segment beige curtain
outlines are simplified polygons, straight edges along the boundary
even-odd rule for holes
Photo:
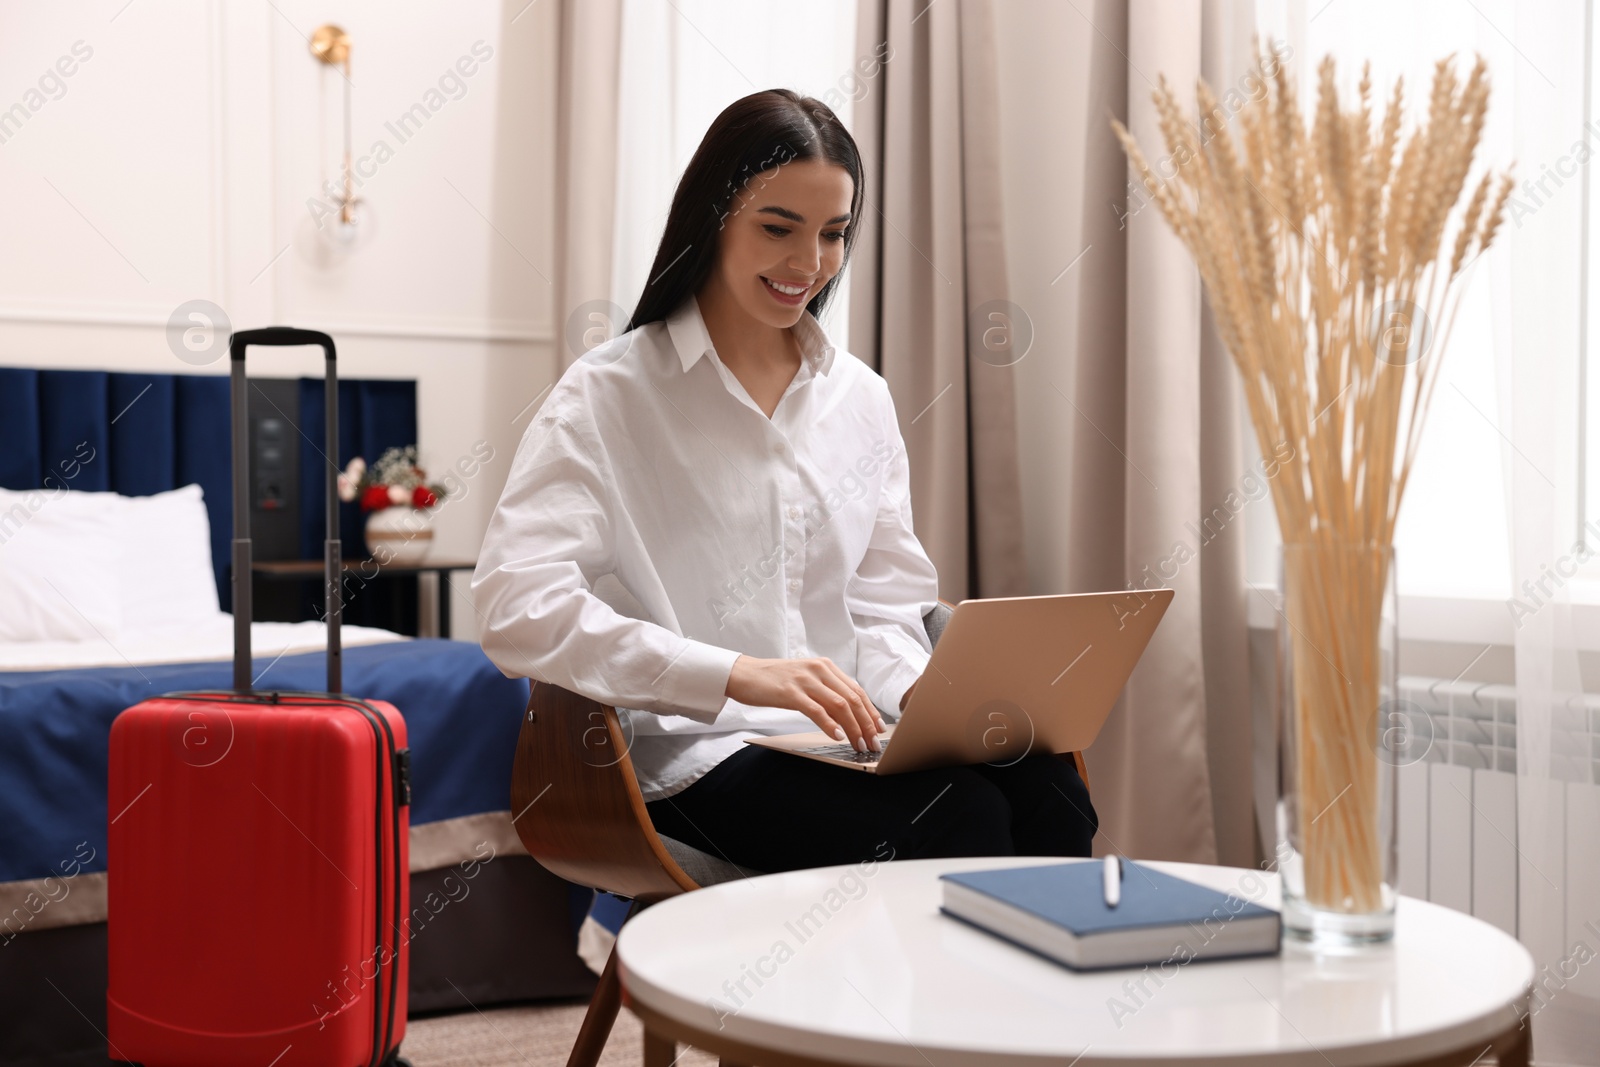
[[[575,324],[570,320],[578,307],[589,301],[606,299],[611,292],[616,183],[622,17],[622,0],[559,0],[555,237],[553,324],[560,371],[571,365],[586,350],[572,339],[582,337],[587,323]],[[612,322],[611,336],[622,331],[625,322]]]
[[[1236,518],[1202,555],[1202,629],[1208,764],[1211,780],[1218,863],[1251,867],[1272,857],[1275,838],[1275,811],[1258,812],[1253,785],[1253,723],[1244,522]],[[1248,442],[1248,455],[1256,456],[1255,441],[1236,369],[1206,308],[1203,312],[1201,378],[1201,518],[1230,514],[1229,497],[1237,501],[1247,468],[1241,442]],[[1202,6],[1202,76],[1226,93],[1241,88],[1246,71],[1254,68],[1252,35],[1256,29],[1253,3],[1210,0]],[[1272,504],[1263,497],[1257,505],[1270,517]]]
[[[1125,228],[1107,238],[1123,240],[1125,252],[1123,346],[1103,348],[1098,358],[1122,363],[1122,376],[1079,362],[1078,386],[1090,389],[1076,402],[1087,410],[1118,402],[1125,414],[1121,446],[1128,462],[1115,470],[1073,469],[1092,488],[1107,477],[1121,481],[1123,492],[1122,558],[1117,571],[1125,583],[1170,585],[1177,593],[1112,717],[1087,756],[1106,843],[1137,856],[1252,865],[1257,856],[1251,785],[1252,743],[1242,521],[1210,519],[1239,488],[1247,469],[1241,451],[1236,373],[1211,321],[1193,261],[1154,206],[1141,207],[1142,193],[1130,194]],[[1191,110],[1197,76],[1220,88],[1236,83],[1248,64],[1249,5],[1233,3],[1174,4],[1153,0],[1132,0],[1128,7],[1122,76],[1127,82],[1125,122],[1152,158],[1165,155],[1150,92],[1163,74]],[[1127,173],[1123,155],[1103,115],[1091,134],[1091,150],[1111,153],[1119,176]]]
[[[1178,595],[1087,760],[1103,833],[1097,847],[1137,856],[1253,865],[1259,854],[1252,794],[1252,723],[1241,517],[1232,513],[1246,472],[1235,371],[1206,313],[1194,264],[1152,205],[1143,210],[1127,192],[1128,166],[1108,122],[1120,116],[1155,156],[1163,155],[1150,94],[1161,73],[1190,101],[1199,75],[1221,90],[1238,83],[1249,63],[1249,3],[1102,2],[1061,7],[1037,2],[863,0],[858,51],[890,48],[882,76],[857,105],[855,129],[869,160],[866,229],[852,269],[851,349],[876,363],[894,393],[912,460],[917,529],[939,569],[946,598],[1171,586]],[[1038,333],[1025,363],[999,367],[976,337],[990,321],[972,311],[1008,294],[1006,262],[1050,271],[1026,290]],[[1029,400],[1027,513],[1017,476],[1018,390]],[[1070,145],[1046,181],[1019,181],[1014,168],[1040,169],[1045,139]],[[1006,228],[999,194],[1001,179],[1034,192]],[[1024,518],[1036,556],[1030,570],[1022,557]],[[1002,146],[998,99],[1008,129],[1023,131]]]
[[[866,205],[851,268],[850,350],[874,365],[889,383],[911,459],[913,510],[918,535],[936,566],[945,599],[1026,593],[1012,367],[1007,364],[1010,341],[997,131],[998,107],[991,0],[862,0],[857,52],[886,59],[878,76],[856,105],[854,133],[866,159]]]

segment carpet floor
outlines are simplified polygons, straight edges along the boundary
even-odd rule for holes
[[[579,1003],[513,1006],[409,1020],[401,1052],[416,1067],[564,1067],[587,1006]],[[621,1010],[600,1062],[601,1067],[637,1067],[642,1061],[642,1025],[627,1008]],[[703,1050],[682,1048],[673,1067],[716,1067],[717,1058]]]

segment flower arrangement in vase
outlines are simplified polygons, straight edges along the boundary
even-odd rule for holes
[[[1197,85],[1200,125],[1184,115],[1164,77],[1153,96],[1168,154],[1155,172],[1124,125],[1111,123],[1142,184],[1196,263],[1216,324],[1241,377],[1262,455],[1290,450],[1270,491],[1281,532],[1279,625],[1282,723],[1278,859],[1283,880],[1285,931],[1313,941],[1345,944],[1391,938],[1396,894],[1395,828],[1396,768],[1412,758],[1395,750],[1397,637],[1392,546],[1398,511],[1463,287],[1455,282],[1491,244],[1502,221],[1512,178],[1486,169],[1456,217],[1486,115],[1490,86],[1482,57],[1459,83],[1450,57],[1436,63],[1425,123],[1402,136],[1402,83],[1398,81],[1375,131],[1369,66],[1362,72],[1357,110],[1341,108],[1331,55],[1321,62],[1314,118],[1308,130],[1281,57],[1263,55],[1256,42],[1257,90],[1238,107],[1238,134],[1203,79]]]
[[[369,553],[381,564],[414,564],[422,561],[431,549],[433,537],[433,511],[448,493],[442,484],[428,483],[426,471],[417,464],[417,446],[410,445],[403,448],[390,447],[370,468],[360,456],[351,459],[345,470],[338,477],[338,495],[345,503],[358,501],[367,518],[365,536]]]

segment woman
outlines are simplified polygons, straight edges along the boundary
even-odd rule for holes
[[[1037,753],[1003,766],[952,767],[880,777],[743,743],[746,737],[821,729],[863,751],[878,748],[877,734],[899,713],[932,652],[922,619],[938,600],[935,569],[913,533],[906,454],[887,385],[870,367],[831,344],[816,321],[837,286],[863,211],[863,169],[852,137],[824,104],[785,89],[739,99],[715,120],[679,182],[650,277],[626,333],[590,351],[561,377],[523,438],[484,543],[472,590],[484,619],[483,649],[505,674],[544,680],[623,709],[632,736],[631,757],[651,818],[659,832],[756,870],[775,871],[877,859],[964,855],[1087,855],[1097,822],[1084,787],[1068,760]]]

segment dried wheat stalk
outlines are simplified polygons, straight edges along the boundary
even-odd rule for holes
[[[1357,110],[1341,109],[1331,55],[1320,63],[1317,99],[1310,129],[1303,123],[1292,80],[1276,53],[1264,54],[1258,39],[1253,50],[1262,89],[1240,108],[1238,141],[1209,86],[1197,82],[1201,129],[1186,119],[1164,77],[1153,97],[1174,174],[1163,181],[1120,121],[1111,123],[1144,187],[1198,266],[1219,331],[1240,373],[1262,455],[1292,446],[1271,491],[1285,546],[1286,615],[1291,626],[1301,841],[1308,900],[1320,907],[1353,913],[1380,911],[1384,868],[1378,818],[1379,626],[1394,526],[1463,286],[1453,284],[1491,243],[1502,221],[1512,174],[1483,173],[1455,224],[1453,241],[1443,240],[1469,174],[1486,115],[1490,84],[1482,56],[1459,84],[1451,56],[1437,62],[1426,121],[1402,136],[1403,87],[1398,79],[1374,136],[1369,63],[1363,70]]]

